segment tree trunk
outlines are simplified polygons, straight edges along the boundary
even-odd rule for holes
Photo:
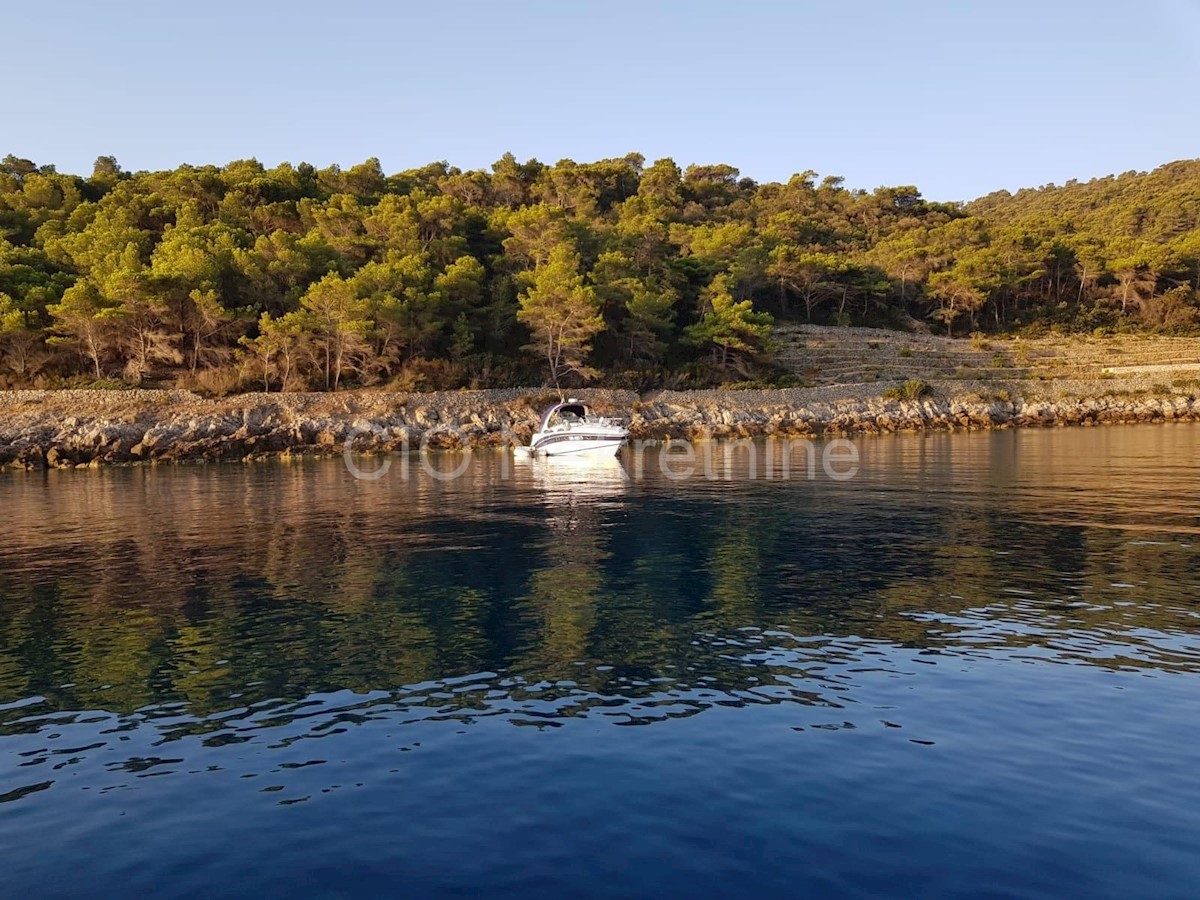
[[[88,341],[88,346],[90,355],[94,364],[95,376],[97,380],[102,378],[99,355],[99,349],[94,337],[89,336]]]

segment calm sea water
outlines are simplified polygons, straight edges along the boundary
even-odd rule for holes
[[[1200,874],[1200,427],[1177,426],[864,439],[855,479],[763,478],[741,451],[713,478],[667,479],[652,455],[643,467],[513,464],[493,453],[472,456],[462,477],[445,481],[417,470],[356,482],[340,460],[0,474],[0,894],[13,897],[134,896],[718,896],[754,892],[779,896],[1196,897]],[[438,458],[443,475],[459,458]]]

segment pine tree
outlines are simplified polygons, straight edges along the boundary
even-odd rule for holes
[[[698,346],[712,346],[714,363],[724,370],[732,364],[745,373],[747,359],[761,356],[767,349],[774,317],[764,312],[754,312],[751,300],[735,301],[730,290],[730,277],[718,274],[713,280],[708,290],[708,307],[699,322],[687,328],[687,336],[690,342]]]
[[[48,307],[48,312],[53,318],[55,335],[48,339],[48,343],[67,343],[75,346],[92,365],[95,377],[99,379],[103,377],[102,360],[115,344],[117,333],[116,326],[122,314],[120,302],[108,300],[88,281],[80,281],[66,290],[60,302]]]
[[[529,288],[519,296],[520,307],[516,317],[531,330],[533,340],[529,347],[543,356],[547,364],[551,382],[558,389],[563,378],[572,373],[587,381],[600,373],[586,365],[593,337],[604,328],[599,301],[593,288],[585,284],[579,272],[579,258],[567,245],[558,245],[550,251],[546,262],[533,271]]]
[[[365,349],[365,338],[371,327],[367,302],[358,298],[353,284],[336,274],[330,274],[309,288],[301,300],[301,306],[311,319],[313,330],[322,343],[323,369],[326,390],[337,391],[344,369],[349,367],[353,358]]]

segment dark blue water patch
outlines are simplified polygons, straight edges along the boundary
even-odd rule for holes
[[[1199,879],[1200,614],[1193,428],[882,440],[862,445],[862,477],[849,482],[629,479],[627,471],[521,472],[504,481],[495,457],[478,458],[460,483],[355,483],[338,463],[60,473],[0,481],[12,536],[0,549],[0,834],[7,895],[238,896],[705,896],[752,892],[825,896],[1192,896]]]
[[[214,883],[233,895],[473,891],[498,895],[706,893],[715,878],[744,890],[781,891],[798,884],[822,893],[957,895],[973,884],[999,895],[1050,894],[1068,882],[1089,895],[1130,895],[1153,883],[1182,897],[1196,871],[1192,838],[1200,827],[1200,787],[1185,778],[1167,792],[1181,746],[1197,746],[1200,720],[1167,712],[1194,704],[1193,686],[1185,676],[1097,671],[1091,666],[947,654],[930,661],[877,643],[784,649],[768,640],[755,649],[729,639],[760,683],[734,690],[712,682],[636,686],[619,676],[607,694],[495,675],[365,696],[348,692],[260,704],[199,720],[168,708],[81,723],[55,718],[22,737],[16,752],[41,761],[29,782],[54,776],[52,789],[9,805],[0,828],[6,847],[28,847],[28,833],[56,829],[56,854],[74,861],[73,871],[51,874],[36,852],[15,860],[8,882],[48,895],[87,884],[103,893],[163,889],[183,896]],[[82,761],[56,748],[91,738],[103,745]]]

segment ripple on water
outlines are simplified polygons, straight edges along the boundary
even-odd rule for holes
[[[999,895],[1188,895],[1197,871],[1200,636],[1192,454],[1196,429],[1159,430],[905,438],[863,442],[859,481],[704,480],[551,478],[527,470],[501,479],[496,457],[477,458],[461,483],[353,483],[337,462],[76,473],[0,480],[11,537],[0,550],[0,841],[7,848],[6,887],[35,896],[80,893],[232,894],[485,892],[513,896],[731,892],[966,895],[986,884]]]

